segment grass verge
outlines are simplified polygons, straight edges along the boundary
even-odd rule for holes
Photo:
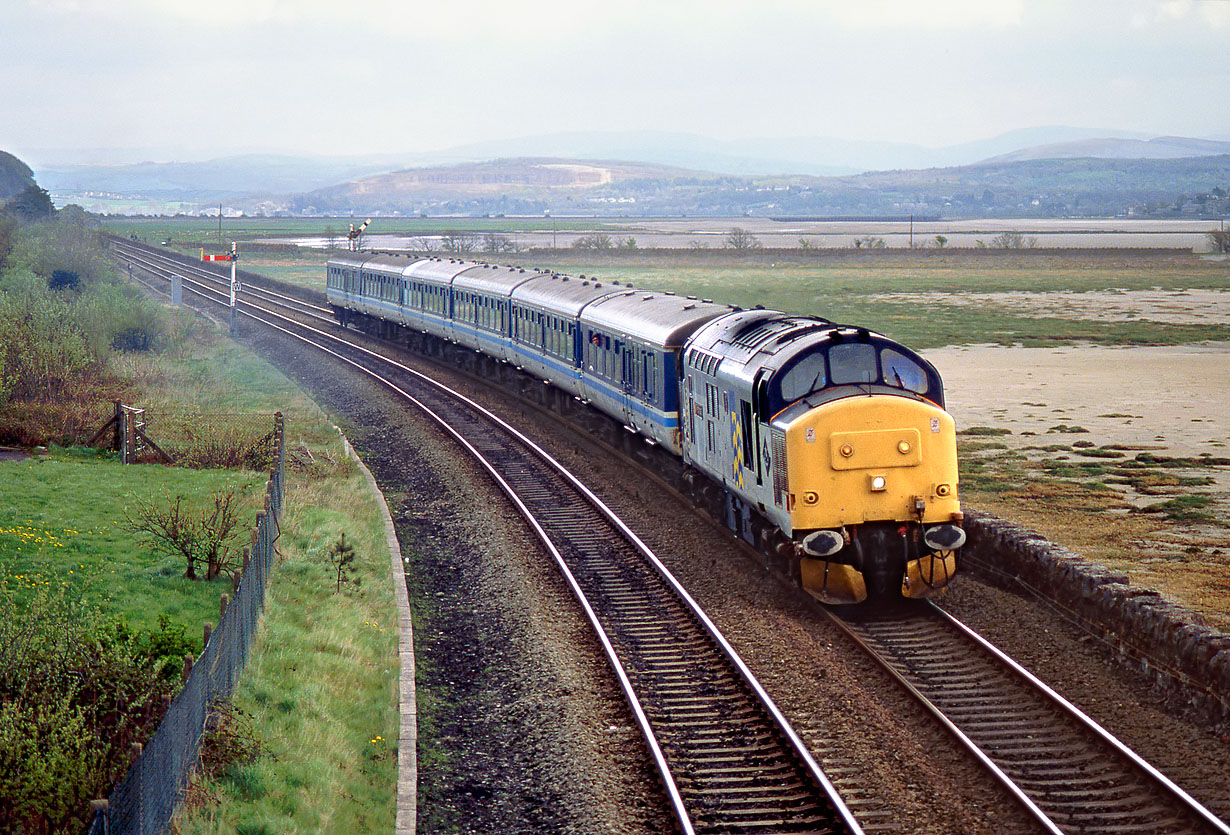
[[[233,700],[235,708],[250,719],[257,754],[219,766],[214,776],[196,782],[175,827],[179,833],[388,832],[395,816],[398,720],[397,705],[397,621],[388,578],[388,558],[381,513],[354,465],[337,458],[336,465],[290,475],[282,533],[263,627]],[[343,533],[357,555],[339,593],[335,588],[336,569],[328,561],[329,549]]]

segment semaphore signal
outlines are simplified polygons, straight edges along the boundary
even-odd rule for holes
[[[236,242],[232,242],[230,252],[221,254],[206,254],[202,246],[201,251],[202,262],[221,261],[231,263],[231,277],[229,298],[230,308],[230,330],[233,336],[237,331],[237,298],[241,285],[237,278],[236,265],[238,258]]]

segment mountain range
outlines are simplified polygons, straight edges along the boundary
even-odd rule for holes
[[[800,212],[809,214],[894,213],[917,211],[1019,210],[1128,211],[1128,203],[1178,199],[1182,193],[1230,186],[1217,159],[1230,153],[1230,141],[1150,136],[1125,132],[1054,126],[1015,131],[978,142],[935,148],[904,142],[859,142],[827,138],[776,138],[721,140],[687,134],[647,132],[577,132],[478,143],[430,153],[347,157],[301,157],[254,153],[210,160],[113,164],[66,164],[34,165],[37,180],[61,202],[78,202],[93,210],[193,212],[219,204],[250,213],[541,213],[545,211],[609,214],[626,213]],[[997,190],[1012,202],[995,200]]]

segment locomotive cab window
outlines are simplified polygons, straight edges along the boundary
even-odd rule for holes
[[[790,367],[778,376],[779,397],[783,405],[797,401],[814,391],[822,390],[827,385],[825,357],[821,351],[802,356]]]
[[[926,372],[918,363],[894,349],[886,348],[882,350],[880,358],[883,371],[884,382],[888,385],[908,390],[920,394],[925,394],[928,390],[928,381]]]
[[[879,381],[877,362],[877,352],[875,346],[869,343],[844,343],[832,346],[829,351],[829,359],[831,376],[833,385],[871,383]]]

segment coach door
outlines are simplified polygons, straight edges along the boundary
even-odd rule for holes
[[[617,371],[616,378],[616,384],[620,405],[620,412],[626,425],[636,429],[638,425],[635,411],[634,388],[634,368],[635,348],[624,338],[613,340],[614,354],[614,366]]]

